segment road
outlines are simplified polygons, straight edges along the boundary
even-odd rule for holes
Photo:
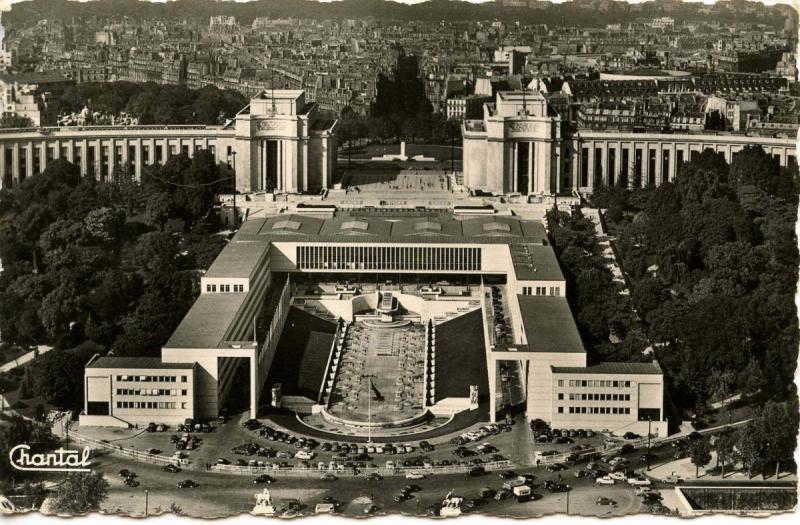
[[[217,517],[251,511],[255,501],[254,495],[265,486],[252,484],[255,477],[202,471],[187,471],[174,474],[161,471],[158,466],[139,463],[111,455],[107,455],[95,460],[93,468],[104,472],[111,485],[109,497],[103,505],[103,510],[136,516],[144,516],[145,490],[149,490],[148,499],[149,513],[167,512],[174,504],[189,516]],[[449,489],[466,498],[476,498],[481,487],[501,488],[502,481],[495,472],[471,479],[464,475],[443,475],[423,480],[409,481],[401,477],[387,477],[382,480],[371,482],[361,478],[343,478],[329,483],[316,478],[279,477],[269,488],[278,506],[287,499],[297,498],[303,506],[302,513],[313,513],[314,506],[326,496],[332,496],[342,502],[341,512],[348,515],[361,515],[372,500],[382,512],[424,514],[429,506],[440,503]],[[568,472],[561,475],[575,487],[570,496],[570,513],[586,515],[618,515],[644,511],[632,488],[622,485],[599,487],[586,478],[577,480]],[[510,499],[500,502],[492,500],[478,510],[483,513],[520,517],[566,512],[566,494],[553,494],[538,488],[534,492],[542,496],[535,501],[519,504]],[[411,482],[423,488],[411,500],[401,503],[393,501],[401,488]],[[123,468],[136,472],[140,486],[135,488],[126,487],[117,473]],[[528,468],[517,473],[535,473],[538,479],[555,479],[554,475],[539,469]],[[177,481],[191,479],[200,485],[194,489],[178,489]],[[618,503],[613,507],[596,505],[595,500],[601,496],[609,497]]]

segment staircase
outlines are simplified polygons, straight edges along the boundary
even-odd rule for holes
[[[335,333],[328,362],[320,390],[318,401],[325,406],[328,406],[335,381],[338,368],[341,357],[342,349],[350,323],[346,321],[341,321]]]

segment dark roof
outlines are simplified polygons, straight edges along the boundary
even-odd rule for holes
[[[126,357],[107,356],[97,358],[88,365],[87,368],[113,368],[136,369],[190,369],[194,367],[194,363],[180,363],[162,362],[159,357]]]
[[[300,214],[289,214],[245,221],[231,244],[244,241],[327,242],[412,243],[449,243],[512,244],[517,243],[542,244],[546,238],[543,225],[539,221],[526,220],[513,216],[490,216],[459,218],[452,213],[413,211],[406,213],[354,213],[337,211],[332,218],[323,218]]]
[[[564,296],[540,296],[518,295],[518,301],[526,338],[528,343],[528,352],[575,353],[586,353],[569,306]]]
[[[23,84],[40,84],[58,82],[73,82],[72,80],[58,73],[42,72],[25,72],[23,73],[0,73],[0,79],[4,82],[11,83],[15,82]]]
[[[563,281],[564,277],[554,253],[552,247],[535,244],[516,244],[511,246],[510,251],[512,260],[514,267],[517,280]]]
[[[640,375],[644,374],[653,375],[663,375],[661,367],[656,360],[648,363],[628,362],[605,362],[585,367],[560,367],[552,366],[551,369],[553,374],[606,374],[629,375]]]

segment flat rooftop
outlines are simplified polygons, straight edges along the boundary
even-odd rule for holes
[[[528,344],[528,351],[533,352],[562,353],[585,353],[581,338],[568,303],[566,297],[560,296],[539,296],[517,295],[523,324]]]
[[[517,279],[524,280],[563,281],[564,277],[553,250],[551,246],[545,246],[537,244],[515,244],[510,247],[511,256]]]
[[[225,246],[216,258],[204,276],[208,278],[243,278],[250,277],[258,263],[268,250],[269,246],[268,242],[253,241],[249,242],[232,242]]]
[[[233,324],[237,314],[247,297],[248,293],[201,293],[197,299],[165,345],[164,348],[217,348],[224,341],[229,328]]]
[[[656,360],[648,363],[626,362],[605,362],[585,367],[560,367],[552,366],[551,371],[555,374],[583,374],[587,375],[596,374],[623,375],[663,375],[662,369]]]
[[[543,244],[547,238],[542,222],[511,216],[498,216],[462,217],[446,212],[429,212],[425,210],[404,210],[396,212],[372,211],[357,212],[337,211],[332,218],[313,217],[301,214],[288,214],[247,221],[241,227],[233,241],[312,242],[422,243],[527,244]]]
[[[194,363],[168,363],[162,362],[160,357],[124,357],[107,356],[101,357],[91,362],[86,368],[114,368],[137,369],[180,369],[182,370],[191,369],[195,366]]]

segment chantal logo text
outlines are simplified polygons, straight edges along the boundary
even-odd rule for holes
[[[89,459],[91,449],[85,448],[81,451],[73,450],[67,450],[60,448],[54,451],[46,453],[30,453],[30,445],[22,444],[12,448],[9,454],[11,465],[16,469],[24,471],[69,471],[86,472],[90,470],[91,463]]]

